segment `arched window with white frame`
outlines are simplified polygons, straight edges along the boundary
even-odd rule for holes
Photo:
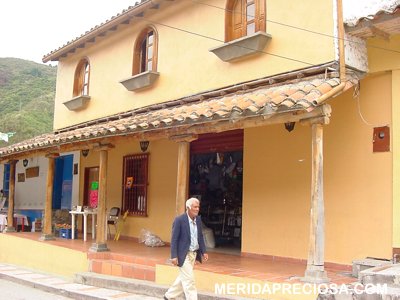
[[[74,83],[73,95],[74,97],[81,96],[87,96],[89,95],[89,91],[90,69],[90,64],[88,60],[89,59],[83,58],[78,64],[75,72]]]
[[[139,35],[137,40],[135,44],[133,66],[133,75],[139,74],[148,71],[157,71],[157,58],[158,36],[156,30],[152,26],[148,26]]]

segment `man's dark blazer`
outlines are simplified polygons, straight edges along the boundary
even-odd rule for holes
[[[187,212],[175,218],[172,228],[171,249],[171,258],[178,258],[178,266],[182,267],[189,249],[191,240],[190,229],[188,217]],[[197,252],[196,260],[202,263],[202,254],[206,253],[206,249],[202,231],[202,223],[201,218],[197,215],[196,221],[198,236],[198,240],[199,248]]]

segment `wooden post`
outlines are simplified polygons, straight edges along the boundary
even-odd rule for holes
[[[185,202],[187,199],[188,190],[189,184],[188,180],[189,176],[189,168],[190,142],[184,141],[178,142],[178,160],[177,179],[176,202],[176,215],[179,215],[185,212]]]
[[[305,277],[302,278],[302,281],[317,283],[329,282],[326,271],[324,269],[324,250],[325,220],[324,209],[323,186],[323,124],[312,124],[312,171],[311,194],[311,208],[310,212],[311,218],[310,225],[309,248],[307,267],[305,273]]]
[[[197,139],[197,135],[187,135],[183,136],[177,136],[170,138],[178,143],[178,159],[177,178],[176,201],[176,215],[179,215],[185,212],[185,202],[188,196],[189,180],[190,156],[190,142]]]
[[[17,160],[9,161],[10,167],[9,187],[8,204],[7,229],[6,227],[5,233],[6,232],[15,232],[16,230],[17,229],[13,226],[18,224],[14,224],[14,207],[15,201],[14,203],[15,197],[15,172]]]
[[[43,228],[42,234],[40,240],[44,241],[49,240],[55,240],[52,230],[52,205],[53,187],[55,167],[55,158],[59,156],[58,154],[49,154],[45,156],[48,158],[48,171],[47,175],[46,194],[46,200],[44,213]]]
[[[94,252],[100,252],[109,251],[105,240],[106,212],[106,207],[107,185],[107,175],[108,153],[108,147],[106,146],[100,148],[99,180],[98,200],[97,217],[97,223],[96,242],[91,246],[90,250]]]

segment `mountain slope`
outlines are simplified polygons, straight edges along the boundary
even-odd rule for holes
[[[51,132],[53,127],[53,115],[57,68],[25,60],[14,58],[0,58],[0,132],[4,133],[9,132],[16,132],[10,139],[8,143],[1,141],[0,148],[47,132]]]

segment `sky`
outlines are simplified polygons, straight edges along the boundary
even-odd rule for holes
[[[54,50],[55,50],[99,24],[114,16],[130,6],[134,6],[136,0],[70,0],[66,1],[54,0],[2,0],[0,3],[0,57],[15,57],[42,63],[42,57]],[[371,9],[376,11],[376,7],[385,3],[399,3],[400,0],[343,0],[343,4],[348,15],[368,14],[372,10],[363,10],[362,7],[370,6]],[[226,1],[220,0],[223,4]]]
[[[54,0],[2,0],[0,3],[0,57],[15,57],[42,63],[42,57],[65,44],[80,35],[126,9],[130,6],[134,6],[136,0],[70,0],[66,1]]]

